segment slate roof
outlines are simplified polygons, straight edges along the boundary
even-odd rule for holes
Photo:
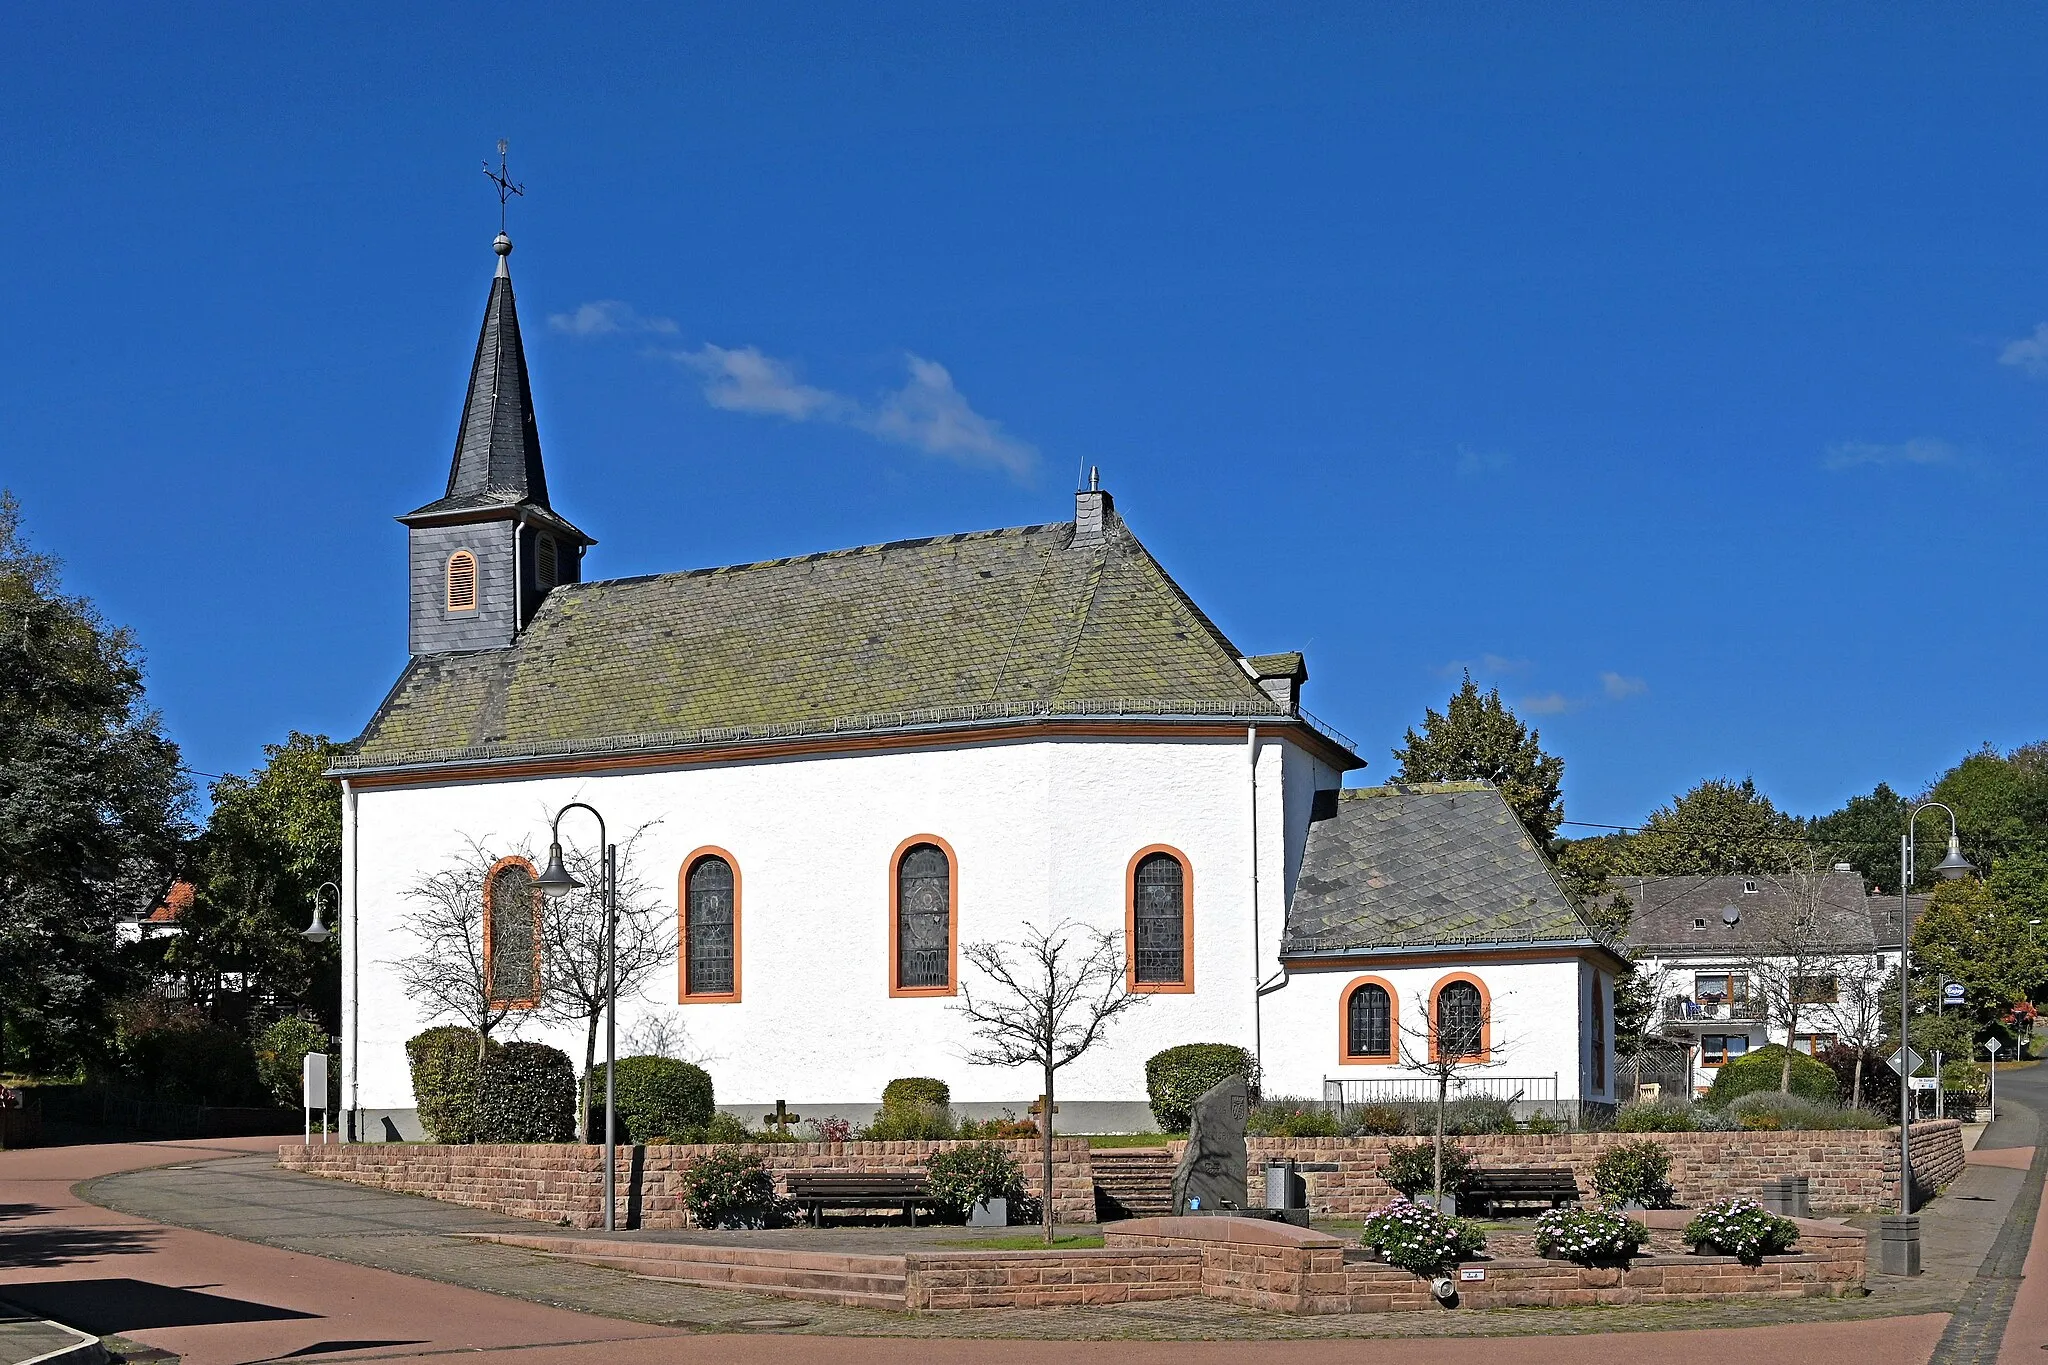
[[[1288,911],[1282,945],[1282,957],[1308,957],[1486,945],[1588,946],[1615,952],[1586,923],[1561,887],[1548,862],[1497,789],[1482,780],[1346,789],[1311,824],[1303,864]]]
[[[1807,888],[1797,879],[1764,876],[1615,878],[1613,888],[1633,902],[1628,942],[1632,953],[1661,957],[1693,955],[1720,957],[1765,951],[1793,918],[1810,908],[1820,928],[1811,944],[1844,952],[1875,952],[1898,946],[1898,903],[1896,898],[1869,896],[1862,875],[1852,871],[1823,872]],[[1726,923],[1723,911],[1737,910],[1736,923]]]
[[[415,658],[336,772],[549,755],[667,751],[781,737],[929,728],[1048,717],[1126,716],[1304,725],[1263,694],[1241,664],[1238,652],[1112,512],[1105,535],[1076,544],[1072,522],[905,541],[754,564],[556,587],[515,642],[505,649]],[[1341,766],[1362,766],[1345,744],[1329,741]]]

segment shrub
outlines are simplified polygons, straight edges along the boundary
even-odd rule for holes
[[[1753,1131],[1802,1130],[1831,1130],[1857,1128],[1879,1128],[1887,1126],[1885,1118],[1869,1111],[1819,1103],[1774,1091],[1763,1091],[1740,1096],[1727,1107],[1727,1116],[1740,1128]]]
[[[1862,1105],[1880,1113],[1897,1114],[1899,1107],[1898,1078],[1884,1062],[1884,1054],[1875,1048],[1864,1051],[1860,1095]],[[1819,1059],[1833,1071],[1837,1079],[1838,1091],[1845,1103],[1856,1093],[1856,1074],[1857,1048],[1839,1043],[1822,1052]]]
[[[885,1086],[882,1096],[882,1105],[885,1110],[905,1105],[917,1105],[934,1109],[945,1109],[950,1107],[950,1091],[946,1083],[938,1079],[922,1077],[909,1077],[892,1080]]]
[[[1683,1240],[1696,1251],[1734,1256],[1746,1264],[1758,1264],[1765,1255],[1780,1254],[1796,1244],[1799,1229],[1792,1220],[1768,1213],[1757,1201],[1739,1198],[1722,1201],[1702,1209],[1688,1224],[1683,1233]]]
[[[303,1058],[310,1053],[324,1053],[329,1055],[327,1108],[338,1108],[339,1068],[332,1050],[334,1041],[316,1022],[299,1016],[286,1016],[275,1021],[258,1034],[252,1046],[258,1076],[266,1092],[282,1107],[299,1108],[303,1101]]]
[[[406,1046],[417,1113],[425,1131],[434,1142],[459,1144],[477,1142],[478,1052],[477,1034],[472,1030],[453,1025],[428,1029],[408,1040]],[[488,1046],[495,1052],[500,1046],[494,1042]]]
[[[1244,1076],[1253,1092],[1257,1090],[1257,1066],[1247,1049],[1230,1044],[1196,1043],[1167,1048],[1148,1059],[1145,1070],[1148,1096],[1155,1120],[1164,1133],[1187,1133],[1193,1104],[1204,1092],[1231,1076]]]
[[[713,1113],[702,1126],[688,1133],[685,1140],[698,1144],[732,1144],[752,1142],[758,1140],[758,1136],[748,1128],[744,1121],[733,1115],[721,1111]]]
[[[1394,1136],[1407,1132],[1407,1114],[1400,1106],[1388,1104],[1375,1104],[1361,1107],[1354,1116],[1348,1116],[1347,1126],[1353,1135]]]
[[[841,1143],[852,1140],[852,1125],[847,1119],[835,1117],[808,1120],[805,1126],[811,1130],[811,1140],[820,1142]]]
[[[644,1143],[666,1136],[687,1134],[704,1126],[715,1111],[713,1084],[708,1074],[696,1065],[661,1056],[642,1055],[618,1059],[614,1082],[617,1119],[629,1142]],[[601,1122],[606,1066],[601,1062],[591,1069],[590,1095]]]
[[[1522,1130],[1529,1133],[1548,1135],[1555,1134],[1565,1131],[1565,1124],[1555,1116],[1547,1112],[1538,1111],[1523,1123]]]
[[[956,1131],[949,1109],[912,1102],[905,1102],[892,1107],[885,1107],[859,1135],[864,1141],[942,1140],[954,1138]]]
[[[1667,1206],[1673,1191],[1669,1177],[1671,1155],[1660,1143],[1648,1139],[1622,1144],[1603,1155],[1595,1167],[1592,1181],[1595,1192],[1609,1203],[1636,1202],[1646,1207],[1659,1208]]]
[[[1704,1100],[1709,1107],[1724,1108],[1742,1095],[1763,1091],[1776,1091],[1787,1050],[1780,1044],[1769,1044],[1721,1066]],[[1834,1072],[1823,1063],[1796,1051],[1792,1053],[1791,1094],[1822,1103],[1836,1103],[1839,1099],[1839,1089]]]
[[[1653,1101],[1636,1101],[1623,1105],[1617,1112],[1612,1126],[1619,1132],[1696,1132],[1701,1128],[1700,1118],[1692,1104],[1676,1098]]]
[[[269,1100],[248,1041],[235,1030],[213,1022],[196,1009],[155,998],[126,1002],[117,1012],[117,1047],[125,1079],[149,1093],[179,1102],[225,1105],[259,1104]]]
[[[697,1226],[708,1229],[754,1229],[780,1226],[788,1220],[791,1203],[778,1195],[772,1174],[765,1168],[760,1157],[728,1146],[719,1148],[693,1162],[681,1176],[681,1200]]]
[[[1016,1205],[1022,1203],[1024,1192],[1022,1172],[1017,1160],[1005,1149],[987,1141],[935,1153],[927,1163],[928,1184],[935,1201],[947,1216],[964,1218],[973,1205],[985,1199],[1004,1198]]]
[[[1946,1062],[1942,1067],[1941,1082],[1943,1090],[1976,1092],[1986,1090],[1988,1086],[1988,1069],[1984,1066],[1971,1061],[1958,1060]]]
[[[1604,1209],[1555,1208],[1538,1216],[1535,1245],[1539,1255],[1566,1259],[1588,1267],[1625,1263],[1648,1240],[1648,1229],[1643,1223]]]
[[[1411,1199],[1430,1188],[1435,1179],[1435,1160],[1433,1143],[1418,1142],[1411,1144],[1389,1144],[1387,1162],[1377,1169],[1377,1174],[1403,1195]],[[1470,1186],[1473,1171],[1470,1155],[1456,1143],[1446,1143],[1443,1153],[1443,1188],[1439,1193],[1455,1195]]]
[[[1480,1096],[1471,1096],[1450,1101],[1445,1105],[1444,1130],[1446,1134],[1479,1135],[1511,1133],[1517,1130],[1510,1103],[1502,1099]]]
[[[475,1142],[542,1143],[570,1141],[574,1136],[577,1087],[573,1066],[565,1052],[539,1042],[513,1041],[493,1050],[486,1063],[477,1089]]]
[[[1000,1117],[981,1120],[962,1120],[957,1127],[957,1136],[962,1139],[986,1141],[1002,1140],[1034,1139],[1040,1136],[1037,1125],[1029,1119],[1018,1119],[1012,1113]]]
[[[1253,1108],[1248,1116],[1247,1131],[1252,1135],[1301,1138],[1341,1136],[1342,1127],[1334,1113],[1316,1101],[1282,1098],[1263,1102]]]
[[[1476,1253],[1485,1246],[1486,1236],[1477,1224],[1467,1219],[1446,1217],[1433,1208],[1398,1199],[1366,1219],[1361,1236],[1362,1245],[1379,1253],[1387,1263],[1420,1274],[1429,1274]]]

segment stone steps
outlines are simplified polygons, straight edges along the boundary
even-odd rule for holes
[[[1175,1164],[1169,1149],[1162,1148],[1104,1148],[1092,1152],[1098,1219],[1105,1221],[1137,1217],[1168,1216],[1172,1214],[1172,1180]]]
[[[548,1257],[611,1269],[664,1282],[899,1312],[907,1310],[907,1272],[904,1258],[897,1256],[816,1253],[689,1243],[590,1238],[487,1235],[481,1239],[521,1247]]]

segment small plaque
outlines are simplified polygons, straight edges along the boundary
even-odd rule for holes
[[[1460,1267],[1460,1280],[1467,1282],[1485,1281],[1486,1273],[1484,1267]]]

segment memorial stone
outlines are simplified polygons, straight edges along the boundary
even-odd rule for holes
[[[1244,1077],[1228,1077],[1202,1094],[1193,1105],[1189,1139],[1171,1183],[1175,1213],[1238,1210],[1246,1208],[1248,1156],[1246,1142],[1249,1096]]]

